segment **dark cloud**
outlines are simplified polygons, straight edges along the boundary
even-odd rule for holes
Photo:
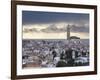
[[[71,28],[71,32],[74,32],[79,33],[77,32],[89,33],[89,14],[77,13],[62,13],[58,12],[60,13],[56,12],[46,12],[32,11],[22,11],[22,24],[25,25],[32,25],[30,24],[35,25],[33,24],[40,25],[37,27],[41,27],[42,23],[43,25],[48,24],[50,24],[50,26],[48,26],[44,29],[41,29],[40,32],[51,33],[54,32],[52,33],[56,32],[54,33],[66,32],[66,27],[60,28],[57,27],[57,23],[64,22],[66,25],[66,23],[73,24],[75,24],[70,26]],[[39,32],[36,28],[31,28],[33,29],[25,29],[24,32]],[[87,25],[87,26],[85,25],[86,23]]]
[[[22,23],[23,25],[32,24],[42,24],[55,23],[60,22],[75,23],[80,23],[78,24],[82,23],[81,24],[85,23],[89,23],[89,14],[79,13],[68,13],[54,12],[46,12],[32,11],[22,11]]]

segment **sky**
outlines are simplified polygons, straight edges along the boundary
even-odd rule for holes
[[[22,11],[22,18],[23,34],[23,38],[26,39],[65,39],[67,38],[66,33],[67,35],[67,26],[70,25],[70,28],[71,36],[75,36],[79,37],[83,39],[88,39],[89,37],[89,14],[75,13],[68,13],[52,12],[47,12],[31,11]]]

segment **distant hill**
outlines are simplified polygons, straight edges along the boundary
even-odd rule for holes
[[[72,36],[68,39],[79,39],[81,38],[76,36]]]

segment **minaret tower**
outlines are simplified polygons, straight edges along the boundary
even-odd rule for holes
[[[70,39],[70,25],[68,23],[67,30],[67,39]]]

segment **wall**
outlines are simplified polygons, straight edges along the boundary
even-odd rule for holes
[[[10,53],[11,54],[10,48],[11,46],[11,41],[10,43],[11,35],[10,37],[11,33],[11,21],[10,17],[11,19],[11,15],[10,6],[11,8],[10,4],[10,0],[0,0],[0,80],[10,80],[10,66],[11,68],[10,64],[11,65],[10,61],[11,57]],[[100,27],[99,21],[100,23],[100,16],[99,18],[100,14],[99,16],[100,12],[100,1],[98,0],[33,0],[35,1],[39,1],[52,2],[67,3],[72,3],[87,4],[98,5],[98,44],[100,44],[100,36],[99,38],[100,33],[100,29],[99,25]],[[34,79],[35,80],[79,80],[77,79],[82,80],[100,80],[100,70],[99,66],[100,68],[100,62],[99,64],[100,58],[99,59],[100,55],[99,53],[100,51],[99,49],[100,45],[98,45],[98,75],[91,75],[85,76],[87,75],[81,76],[65,77],[52,78]],[[31,80],[33,80],[32,78]]]

